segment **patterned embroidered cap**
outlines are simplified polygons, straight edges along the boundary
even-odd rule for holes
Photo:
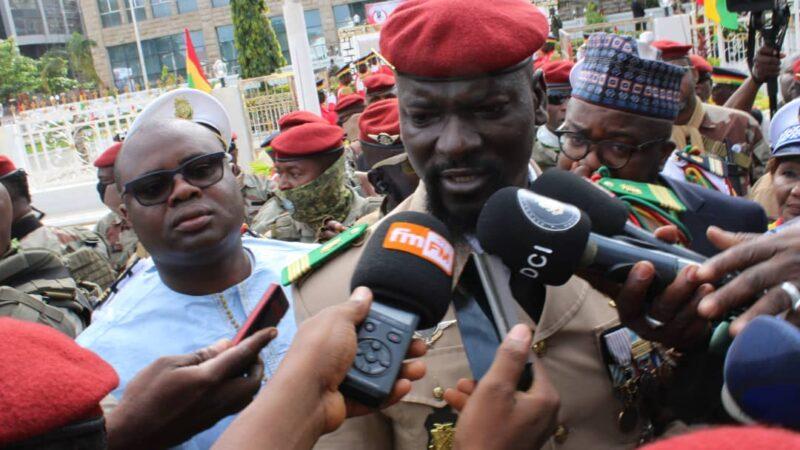
[[[645,60],[639,57],[637,43],[632,37],[603,33],[595,33],[590,36],[586,45],[586,57],[574,67],[571,76],[572,96],[591,104],[659,119],[674,120],[679,111],[680,87],[682,78],[686,70],[678,66],[660,61]]]

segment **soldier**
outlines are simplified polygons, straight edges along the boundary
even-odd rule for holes
[[[444,222],[455,239],[453,299],[474,305],[481,284],[469,252],[480,251],[470,243],[478,216],[488,197],[504,186],[527,187],[536,174],[529,165],[535,132],[533,125],[544,125],[546,118],[542,73],[533,71],[531,55],[542,46],[547,35],[547,19],[531,2],[516,0],[406,0],[393,12],[381,30],[381,51],[396,69],[401,133],[410,163],[422,179],[416,191],[394,210],[429,212]],[[656,330],[645,329],[642,286],[650,284],[631,277],[614,302],[576,276],[560,287],[535,286],[530,295],[544,309],[530,314],[519,310],[521,321],[536,328],[528,356],[540,360],[562,400],[555,427],[533,427],[522,446],[545,439],[547,449],[630,449],[648,436],[650,414],[637,415],[640,394],[612,381],[609,370],[623,369],[602,358],[608,342],[619,337],[645,351],[638,356],[649,357],[661,352],[642,339],[664,341],[692,352],[696,343],[707,337],[688,300],[674,290],[696,291],[682,274],[664,294],[653,299],[652,319],[664,319],[655,310],[667,304],[681,305],[683,324],[673,320]],[[428,369],[425,378],[412,384],[412,391],[398,405],[364,418],[347,420],[341,429],[319,441],[317,448],[363,450],[449,448],[455,418],[444,399],[446,389],[455,387],[460,378],[471,377],[461,337],[470,331],[456,322],[453,308],[435,329],[421,331],[430,348],[424,360]],[[302,321],[330,304],[344,302],[349,296],[349,281],[364,246],[356,245],[343,250],[325,264],[297,281],[293,290],[298,321]],[[645,263],[632,272],[649,280],[653,274]],[[632,350],[625,346],[619,356],[631,361]],[[625,311],[626,322],[629,328],[620,327],[619,317]],[[534,384],[545,379],[534,375]]]
[[[711,74],[712,84],[711,97],[714,104],[724,106],[736,90],[743,84],[747,77],[745,73],[737,70],[719,67],[714,67]]]
[[[357,94],[353,94],[341,98],[336,106],[336,112],[338,115],[338,125],[345,130],[347,138],[350,142],[357,140],[358,136],[358,115],[365,109],[364,97]]]
[[[12,215],[12,203],[7,191],[0,183],[0,316],[44,324],[63,332],[74,339],[89,323],[91,311],[90,292],[75,282],[57,254],[45,249],[22,249],[11,241]]]
[[[373,223],[385,215],[413,193],[419,183],[419,178],[410,164],[401,139],[400,130],[398,102],[396,98],[391,98],[373,103],[366,108],[359,121],[360,134],[359,139],[365,162],[369,166],[368,178],[377,194],[385,196],[379,210],[362,219],[361,223]]]
[[[395,79],[393,75],[376,74],[364,80],[367,105],[380,100],[391,98],[396,98]]]
[[[122,146],[122,142],[115,142],[94,161],[94,165],[97,169],[98,181],[97,187],[101,200],[111,211],[95,225],[95,232],[104,237],[109,246],[110,254],[110,262],[117,273],[123,272],[130,258],[137,250],[138,239],[132,227],[117,213],[122,202],[114,181],[114,164],[118,153]]]
[[[710,256],[719,251],[707,238],[706,232],[710,225],[739,232],[764,232],[767,224],[764,212],[757,204],[659,174],[660,167],[676,147],[669,137],[670,126],[678,110],[679,89],[686,87],[685,69],[670,64],[638,58],[633,39],[599,33],[589,38],[587,58],[577,67],[576,80],[565,122],[559,133],[560,142],[559,167],[589,176],[600,169],[598,183],[630,204],[632,216],[641,227],[651,230],[669,224],[677,226],[683,233],[684,243],[697,252]],[[622,102],[614,96],[628,85],[629,79],[618,80],[593,76],[606,70],[623,71],[633,77],[638,74],[658,79],[658,84],[644,88],[662,90],[670,101],[652,103],[645,93]],[[604,42],[608,35],[613,40],[622,40],[627,51],[606,48]]]
[[[324,89],[324,80],[320,79],[321,80],[317,80],[317,84],[318,100],[320,105],[321,115],[326,121],[332,125],[336,125],[338,120],[338,116],[335,111],[331,108],[331,104],[329,104],[327,100],[327,96]]]
[[[337,103],[345,96],[355,94],[355,91],[352,85],[353,81],[353,76],[349,64],[347,64],[339,70],[336,75],[339,82],[339,86],[336,93]]]
[[[245,214],[244,223],[251,225],[253,219],[260,209],[273,195],[271,185],[271,181],[266,177],[256,173],[247,173],[242,170],[238,164],[238,147],[236,144],[237,136],[233,131],[228,152],[231,156],[232,169],[241,187],[241,191],[245,201]]]
[[[740,177],[743,191],[738,194],[743,196],[751,184],[750,173],[756,167],[763,167],[769,156],[769,148],[762,135],[760,127],[750,115],[740,111],[700,102],[695,93],[697,75],[688,56],[688,51],[693,47],[675,42],[662,40],[653,42],[652,46],[661,50],[663,60],[678,66],[688,68],[681,86],[681,110],[675,121],[672,138],[678,149],[682,150],[688,145],[700,152],[719,156],[736,164],[742,170]]]
[[[45,248],[62,256],[73,277],[79,282],[88,281],[96,284],[102,289],[106,289],[114,280],[116,273],[109,262],[110,254],[105,240],[95,232],[78,227],[57,228],[43,225],[41,219],[45,214],[32,207],[26,172],[16,168],[11,160],[0,154],[0,181],[6,188],[12,200],[13,211],[12,238],[16,239],[22,248]]]
[[[713,68],[707,60],[701,56],[696,54],[691,54],[689,57],[693,67],[698,71],[698,77],[695,92],[703,103],[707,103],[711,97],[712,85],[713,84],[711,75]]]
[[[559,146],[558,138],[554,133],[563,123],[571,93],[571,89],[569,77],[574,64],[567,60],[548,62],[542,66],[547,92],[547,106],[548,120],[545,126],[538,127],[533,152],[533,159],[542,170],[547,170],[557,164]]]
[[[309,242],[320,242],[331,238],[363,216],[377,209],[379,205],[378,201],[361,198],[347,183],[344,154],[343,131],[339,127],[318,123],[307,123],[282,132],[272,143],[276,171],[278,175],[278,189],[275,193],[276,197],[269,200],[259,212],[253,222],[253,231],[278,240]]]

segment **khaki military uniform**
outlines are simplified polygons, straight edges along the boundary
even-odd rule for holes
[[[556,433],[543,448],[550,449],[632,449],[640,439],[640,424],[628,433],[621,432],[616,421],[624,405],[615,395],[603,358],[600,342],[602,333],[619,325],[618,315],[613,302],[580,278],[574,277],[562,287],[548,287],[543,313],[535,330],[531,353],[541,359],[561,397],[561,405]],[[427,354],[422,358],[427,366],[426,377],[412,383],[412,390],[400,403],[380,412],[364,417],[347,420],[339,430],[319,440],[316,449],[379,450],[387,449],[419,450],[428,448],[429,431],[432,425],[429,419],[436,409],[446,407],[443,397],[444,390],[455,387],[459,378],[472,378],[457,325],[453,325],[454,313],[451,307],[440,326],[443,330],[438,338],[434,335]],[[350,279],[363,248],[357,244],[294,285],[294,306],[298,323],[330,305],[346,301],[350,292]],[[426,211],[425,189],[422,182],[416,192],[393,211]],[[467,261],[470,249],[463,243],[456,245],[456,266],[454,284],[459,279]],[[533,322],[520,310],[521,319],[533,327]]]
[[[244,197],[245,203],[246,222],[251,225],[258,212],[273,195],[270,185],[270,180],[263,176],[251,174],[242,173],[240,177],[241,190]]]
[[[110,263],[110,253],[104,238],[93,231],[77,227],[57,227],[41,226],[19,239],[19,247],[26,249],[43,248],[61,255],[74,279],[79,282],[85,281],[97,284],[101,289],[105,289],[114,281],[116,274]]]
[[[534,142],[533,154],[533,158],[538,165],[542,170],[546,170],[556,166],[558,158],[559,147],[558,137],[543,125],[537,129],[536,138]]]
[[[127,263],[130,258],[136,251],[138,238],[130,225],[121,217],[114,212],[110,212],[96,224],[94,231],[98,234],[103,237],[108,245],[110,254],[110,261],[115,271],[118,273],[125,269]]]
[[[320,229],[316,229],[307,223],[298,221],[293,218],[291,212],[285,209],[279,197],[272,197],[259,212],[253,221],[252,231],[270,238],[287,241],[297,241],[307,243],[319,242]],[[345,227],[350,227],[360,218],[378,209],[382,199],[378,197],[365,199],[357,194],[352,188],[348,188],[352,194],[352,203],[346,218],[342,223]]]

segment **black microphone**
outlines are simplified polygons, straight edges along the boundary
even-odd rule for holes
[[[355,360],[340,388],[345,395],[371,407],[377,407],[388,397],[397,378],[415,330],[432,328],[440,322],[446,313],[451,299],[452,277],[455,253],[446,226],[430,215],[416,212],[401,212],[391,216],[380,224],[367,242],[351,280],[351,290],[359,286],[366,286],[372,290],[374,298],[369,315],[358,328],[358,348]]]
[[[568,171],[557,169],[551,169],[544,173],[532,183],[531,190],[543,196],[576,206],[587,214],[591,221],[593,232],[609,237],[621,235],[626,235],[645,244],[649,247],[693,261],[701,262],[706,260],[705,256],[680,246],[672,245],[660,240],[651,233],[636,226],[628,220],[628,206],[622,201],[609,195],[601,189],[591,185],[588,181]]]
[[[599,269],[605,271],[606,275],[617,282],[624,282],[630,270],[637,261],[649,261],[654,265],[657,279],[653,286],[665,286],[673,281],[683,267],[697,263],[671,254],[639,247],[591,232],[591,221],[585,213],[574,206],[515,187],[507,187],[498,191],[490,197],[480,214],[477,225],[477,235],[483,249],[500,257],[512,272],[549,285],[562,285],[580,268]]]

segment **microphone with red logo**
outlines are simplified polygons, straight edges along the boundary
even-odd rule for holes
[[[451,299],[451,287],[455,253],[445,225],[430,215],[416,212],[402,212],[390,216],[378,226],[367,243],[357,265],[351,281],[351,290],[363,285],[372,290],[374,298],[369,315],[358,328],[358,348],[355,360],[340,388],[343,394],[371,407],[377,407],[387,399],[397,378],[415,330],[435,327],[444,317]]]

